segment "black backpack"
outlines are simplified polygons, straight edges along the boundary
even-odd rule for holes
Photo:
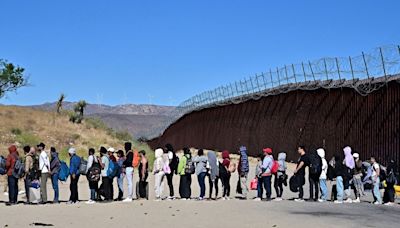
[[[289,182],[289,186],[291,191],[295,193],[299,191],[299,188],[301,185],[299,177],[295,175],[294,175],[290,178]]]
[[[194,163],[191,158],[187,158],[185,169],[185,174],[194,174],[195,172],[195,167]]]
[[[312,153],[308,155],[309,157],[309,163],[310,161],[309,167],[309,171],[311,175],[317,176],[319,177],[321,175],[322,171],[322,159],[316,153]]]
[[[93,161],[93,163],[91,167],[88,171],[86,175],[87,175],[87,179],[92,182],[96,182],[100,180],[101,174],[101,167],[98,161]]]

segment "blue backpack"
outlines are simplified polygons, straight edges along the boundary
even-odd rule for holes
[[[64,182],[68,179],[69,173],[69,169],[67,165],[64,161],[60,161],[60,167],[59,176],[59,180]]]
[[[113,178],[119,175],[120,169],[120,167],[117,162],[113,162],[110,158],[109,160],[109,166],[107,171],[107,175],[109,178]]]
[[[5,175],[6,173],[6,166],[5,168],[6,164],[6,159],[2,156],[0,156],[0,175]]]

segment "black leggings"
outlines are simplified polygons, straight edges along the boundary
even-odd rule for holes
[[[209,184],[210,189],[209,190],[209,196],[210,200],[212,198],[213,188],[215,184],[215,198],[217,198],[218,197],[219,187],[218,188],[219,177],[215,177],[217,178],[213,181],[212,182],[211,175],[208,174]]]
[[[283,180],[282,178],[278,178],[278,175],[275,175],[274,183],[274,187],[278,198],[281,198],[283,194]]]
[[[229,197],[230,195],[230,181],[231,175],[230,174],[223,176],[221,179],[223,186],[223,197]]]
[[[171,171],[171,174],[166,174],[168,184],[169,188],[170,197],[174,197],[174,192],[173,179],[173,175],[174,175]]]

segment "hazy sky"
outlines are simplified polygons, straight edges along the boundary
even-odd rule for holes
[[[341,56],[358,55],[375,47],[388,44],[400,44],[399,13],[400,1],[352,0],[323,1],[319,0],[296,1],[238,0],[186,0],[132,1],[80,0],[54,1],[10,0],[1,2],[0,19],[0,57],[24,67],[30,77],[31,86],[0,100],[4,104],[36,104],[56,100],[60,93],[64,92],[70,101],[84,99],[91,103],[119,104],[128,103],[148,103],[174,105],[200,92],[279,66],[327,56]]]

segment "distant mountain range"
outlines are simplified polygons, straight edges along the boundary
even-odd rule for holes
[[[132,137],[138,138],[142,137],[149,138],[161,133],[162,132],[158,132],[163,123],[174,116],[175,107],[171,106],[147,105],[142,105],[130,104],[113,106],[98,104],[88,104],[85,110],[85,115],[99,118],[109,127],[119,131],[126,130],[134,136]],[[49,111],[54,111],[56,106],[55,102],[51,103],[46,103],[39,105],[28,106],[32,108]],[[64,110],[72,110],[76,102],[64,102],[63,107]]]

